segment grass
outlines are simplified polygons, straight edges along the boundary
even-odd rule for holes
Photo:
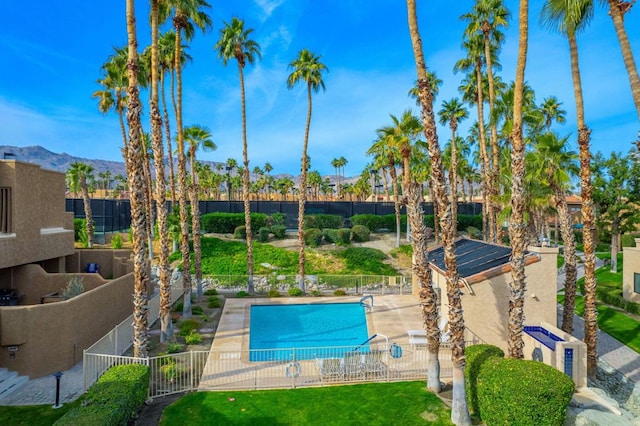
[[[52,425],[55,421],[61,417],[67,412],[79,404],[79,399],[71,403],[68,403],[57,409],[53,409],[51,405],[17,406],[0,406],[0,424],[16,426],[47,426]]]
[[[329,274],[352,275],[365,274],[372,275],[396,275],[397,271],[385,263],[386,256],[379,250],[361,247],[350,247],[343,250],[322,251],[307,249],[306,274]],[[246,245],[241,241],[225,241],[218,238],[203,237],[201,241],[202,251],[202,267],[204,275],[245,275],[247,270]],[[262,243],[254,242],[253,249],[255,274],[271,274],[274,270],[261,265],[266,264],[276,266],[279,274],[296,274],[298,269],[298,252]],[[180,260],[180,252],[171,254],[170,261]],[[336,270],[335,265],[341,265],[340,269]]]
[[[426,391],[424,382],[397,382],[281,390],[251,391],[198,392],[183,397],[165,409],[160,424],[164,426],[202,424],[248,425],[386,425],[390,424],[407,425],[451,425],[449,411],[435,395]]]

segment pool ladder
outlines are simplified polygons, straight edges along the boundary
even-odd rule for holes
[[[368,312],[372,312],[373,310],[374,302],[373,295],[364,295],[360,300],[360,305],[364,307]],[[367,299],[370,299],[370,303],[368,305],[366,302]]]

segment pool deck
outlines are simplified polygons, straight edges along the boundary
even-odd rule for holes
[[[250,364],[246,358],[249,350],[249,337],[250,309],[251,305],[277,304],[310,304],[333,303],[351,303],[360,301],[361,296],[353,297],[300,297],[227,299],[219,323],[207,362],[205,370],[211,373],[203,376],[200,385],[200,390],[216,388],[216,378],[233,374],[228,369],[226,375],[222,372],[227,369],[222,365],[233,360],[248,367]],[[423,328],[421,312],[418,297],[410,295],[382,295],[374,297],[374,307],[372,311],[367,313],[367,323],[369,336],[376,334],[387,336],[389,344],[396,343],[406,348],[410,347],[407,331]],[[278,367],[265,362],[263,374],[268,374],[267,370]],[[314,361],[306,361],[302,367],[306,370],[313,367],[305,365]],[[239,364],[235,364],[234,370],[238,371],[243,369]]]

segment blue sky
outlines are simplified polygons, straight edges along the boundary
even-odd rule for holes
[[[239,82],[235,61],[224,68],[213,49],[223,24],[236,16],[244,20],[262,49],[262,61],[245,69],[250,167],[272,163],[273,173],[298,173],[307,107],[305,86],[287,90],[288,65],[304,47],[320,55],[330,71],[325,76],[326,91],[315,94],[309,146],[312,169],[332,175],[331,159],[342,156],[347,159],[346,176],[358,175],[369,160],[365,153],[375,139],[375,129],[390,124],[389,113],[398,116],[409,107],[418,112],[413,100],[406,96],[416,76],[407,24],[405,1],[391,0],[237,0],[224,2],[211,1],[212,30],[194,37],[188,53],[195,59],[184,70],[184,123],[208,126],[218,147],[217,151],[199,153],[200,159],[223,162],[230,158],[242,160]],[[54,152],[63,152],[82,157],[121,161],[121,138],[116,114],[102,115],[91,95],[96,89],[101,67],[116,46],[126,45],[124,1],[99,2],[75,0],[61,2],[34,0],[27,4],[13,1],[3,5],[4,24],[0,27],[0,129],[0,145],[41,145]],[[604,9],[598,6],[591,26],[578,38],[587,124],[592,130],[592,151],[628,151],[640,128],[631,96],[630,87],[611,20]],[[526,79],[535,91],[537,101],[554,94],[567,110],[567,124],[555,128],[562,134],[572,134],[573,147],[577,150],[572,85],[566,39],[542,29],[537,21],[541,2],[530,2],[530,40]],[[418,1],[419,21],[428,66],[444,81],[435,105],[436,112],[443,101],[459,95],[457,88],[463,76],[453,74],[453,64],[464,55],[460,46],[465,23],[458,18],[470,10],[472,2]],[[504,2],[513,14],[500,57],[503,81],[514,79],[517,48],[517,1]],[[640,12],[636,6],[626,17],[626,25],[637,63],[640,46]],[[149,43],[148,1],[137,1],[139,48]],[[439,134],[441,145],[449,136],[449,131],[441,127]],[[463,132],[474,119],[470,119],[460,127]],[[142,118],[148,128],[148,115]]]

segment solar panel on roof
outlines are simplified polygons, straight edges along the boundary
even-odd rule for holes
[[[455,250],[459,276],[464,278],[469,277],[505,264],[510,263],[511,251],[510,247],[495,245],[476,240],[464,239],[460,239],[455,242]],[[444,247],[439,247],[429,252],[429,262],[443,271],[447,270],[444,260]]]

